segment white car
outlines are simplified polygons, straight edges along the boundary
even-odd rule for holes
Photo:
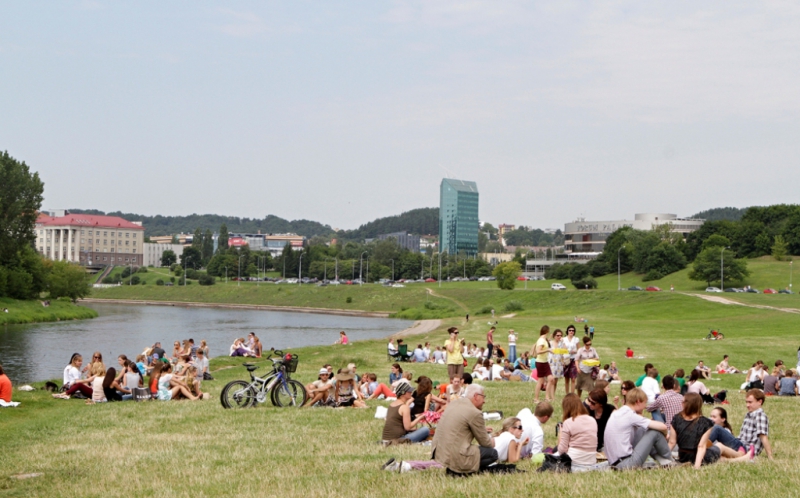
[[[329,280],[328,283],[330,285],[339,285],[342,283],[337,280]]]
[[[405,285],[398,283],[394,283],[396,284],[391,285],[391,287],[396,288],[404,288],[405,286]]]
[[[720,288],[714,287],[707,287],[705,291],[708,292],[719,293],[723,292]]]
[[[562,284],[558,283],[555,283],[551,284],[551,289],[554,290],[564,290],[568,289]]]

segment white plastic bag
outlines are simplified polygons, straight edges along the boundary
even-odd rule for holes
[[[384,406],[378,406],[376,409],[375,418],[378,419],[386,419],[387,413],[388,413],[388,409]]]

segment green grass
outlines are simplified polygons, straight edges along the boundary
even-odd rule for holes
[[[39,300],[23,301],[5,298],[0,298],[0,324],[19,324],[39,322],[47,322],[63,320],[88,319],[97,317],[97,312],[89,308],[77,306],[68,301],[60,300],[52,300],[50,307],[44,307]],[[2,312],[2,308],[7,308],[9,313]]]
[[[429,447],[415,446],[383,448],[377,444],[384,422],[373,418],[375,407],[386,403],[371,400],[368,409],[319,409],[295,410],[264,407],[241,411],[223,410],[216,399],[222,386],[232,379],[248,377],[238,358],[213,358],[216,381],[204,383],[215,399],[206,402],[126,403],[86,406],[80,401],[52,400],[47,392],[13,392],[21,407],[2,410],[0,421],[3,449],[0,455],[0,496],[187,496],[191,495],[324,496],[350,495],[363,496],[427,496],[476,496],[501,491],[505,495],[578,495],[607,497],[622,496],[733,496],[792,495],[800,484],[800,419],[796,416],[800,399],[768,398],[765,409],[771,421],[770,436],[777,459],[771,462],[761,457],[755,465],[715,465],[698,471],[688,468],[659,471],[573,475],[541,475],[529,461],[520,465],[527,473],[510,476],[480,476],[464,480],[447,478],[441,470],[399,475],[378,470],[389,457],[423,460],[429,457]],[[563,292],[505,291],[444,287],[435,291],[458,310],[457,302],[475,310],[489,304],[499,311],[512,299],[525,308],[513,318],[499,318],[501,332],[513,327],[519,334],[518,351],[531,347],[542,324],[564,329],[576,315],[586,316],[597,329],[595,343],[603,363],[616,360],[624,379],[638,378],[645,362],[653,362],[663,375],[680,367],[689,370],[701,359],[712,366],[728,353],[732,364],[743,369],[760,358],[771,365],[778,357],[793,365],[797,346],[797,316],[789,313],[709,303],[689,295],[675,293]],[[385,383],[390,369],[383,339],[342,346],[307,347],[293,350],[301,356],[296,378],[306,383],[314,379],[317,368],[328,362],[338,368],[355,361],[360,373],[375,371]],[[487,409],[513,414],[524,407],[532,407],[532,386],[525,383],[487,383]],[[448,326],[457,325],[468,342],[485,343],[486,320],[484,315],[465,325],[463,317],[444,320],[439,330],[407,339],[408,343],[444,343]],[[738,388],[744,376],[732,374],[707,383],[711,390],[730,389],[729,419],[737,432],[746,409]],[[444,381],[444,366],[407,364],[407,370]],[[719,327],[726,333],[725,341],[702,341],[710,326]],[[545,446],[556,446],[552,420],[545,428]],[[44,476],[25,480],[7,479],[10,474],[41,472]],[[188,331],[169,331],[163,340],[188,337]],[[624,350],[630,345],[640,359],[624,360]],[[426,299],[409,288],[409,298]],[[367,294],[354,293],[356,306]],[[563,398],[563,384],[557,388],[557,399]],[[504,344],[502,333],[494,334]]]

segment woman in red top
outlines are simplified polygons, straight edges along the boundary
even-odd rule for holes
[[[1,365],[0,366],[0,399],[8,403],[11,403],[12,384],[9,378],[5,373]]]

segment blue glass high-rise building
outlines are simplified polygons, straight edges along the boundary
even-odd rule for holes
[[[469,256],[477,255],[478,249],[479,216],[478,218],[479,193],[475,182],[452,179],[443,179],[440,186],[439,240],[441,252],[452,254],[465,254]]]

